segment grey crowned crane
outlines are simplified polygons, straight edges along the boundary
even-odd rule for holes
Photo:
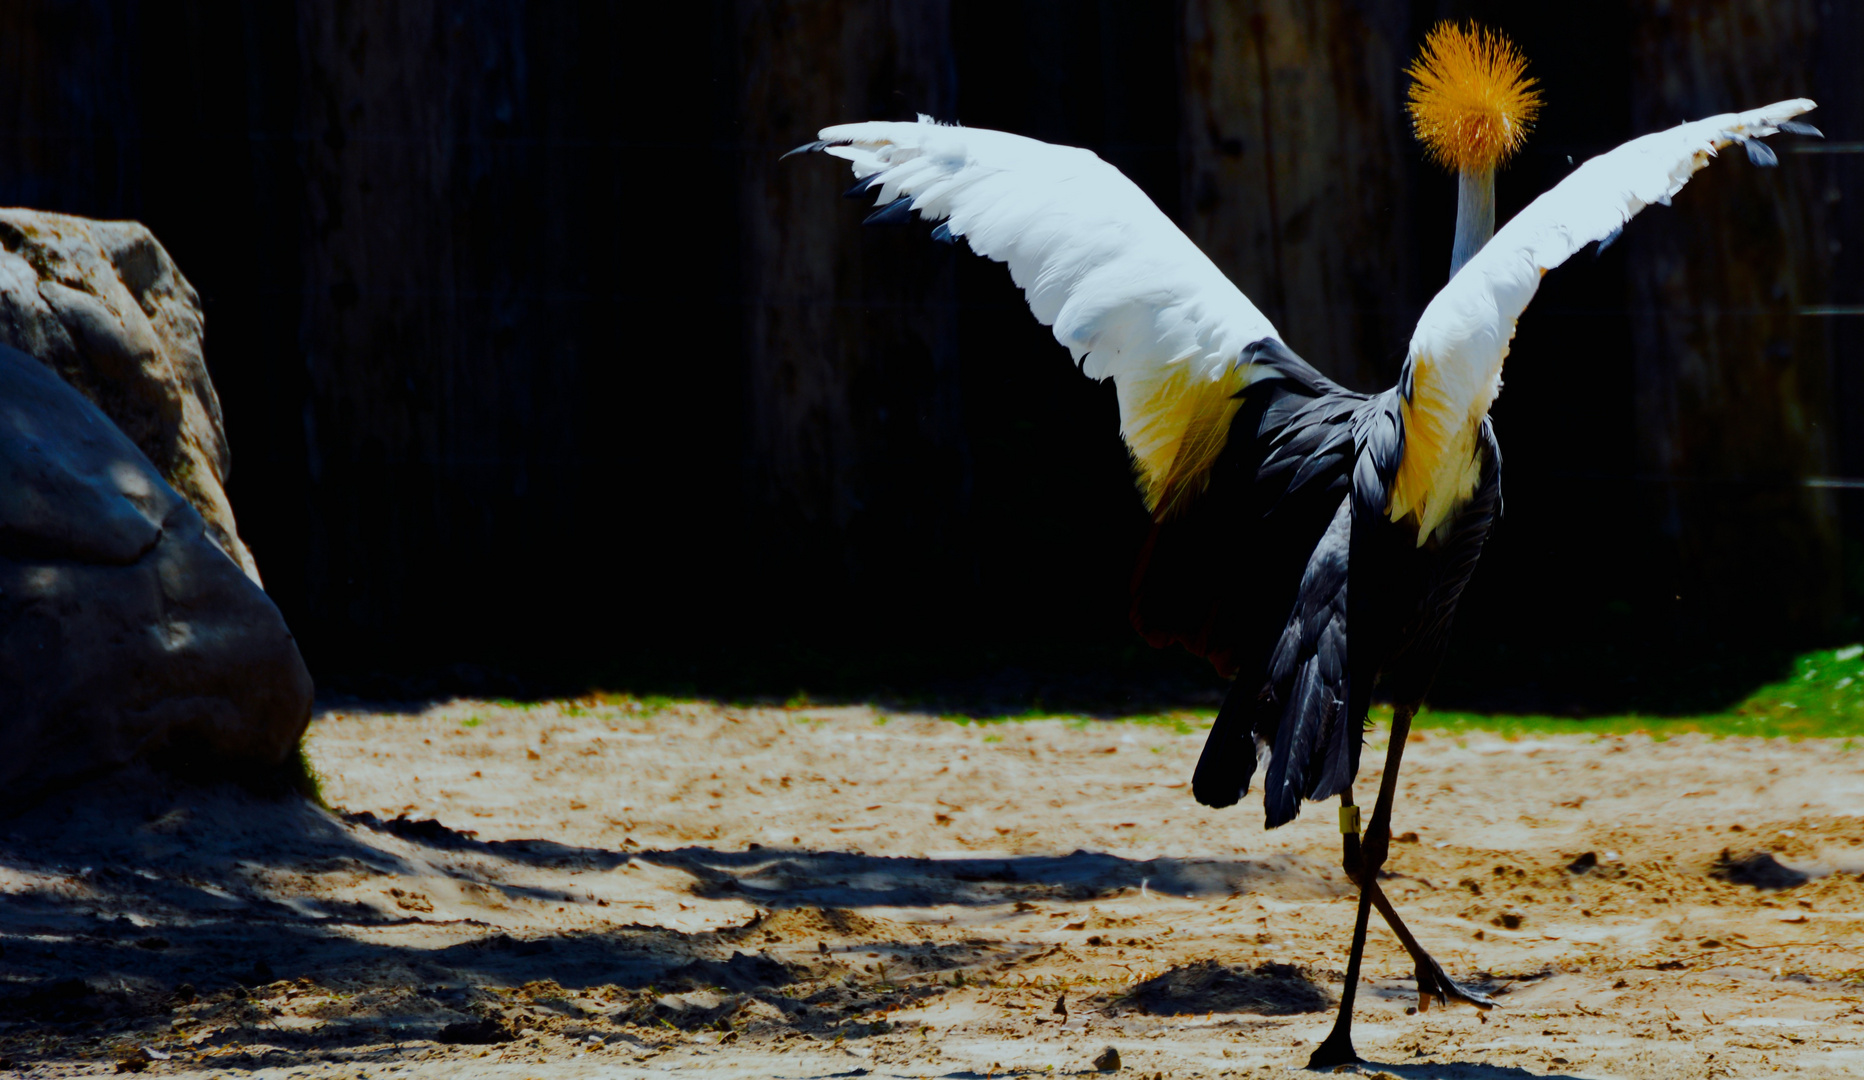
[[[1804,98],[1704,119],[1635,139],[1584,163],[1495,231],[1493,171],[1522,142],[1538,101],[1513,45],[1482,30],[1442,25],[1412,70],[1411,117],[1431,156],[1460,175],[1452,277],[1421,314],[1395,387],[1371,395],[1339,387],[1290,350],[1272,324],[1133,183],[1090,151],[928,120],[828,126],[806,147],[851,161],[859,193],[877,196],[872,220],[938,221],[934,235],[1006,264],[1032,309],[1089,378],[1115,381],[1122,432],[1154,525],[1133,581],[1132,621],[1154,645],[1181,644],[1233,679],[1194,773],[1194,796],[1213,808],[1235,804],[1262,770],[1267,828],[1294,820],[1304,800],[1340,799],[1344,868],[1360,889],[1354,935],[1336,1024],[1309,1067],[1357,1061],[1349,1028],[1370,910],[1376,907],[1415,962],[1420,1011],[1437,1002],[1490,1009],[1492,1000],[1455,982],[1410,933],[1376,880],[1390,845],[1390,815],[1407,733],[1446,649],[1453,613],[1501,507],[1499,448],[1488,418],[1515,326],[1544,275],[1590,243],[1609,244],[1639,210],[1670,199],[1723,148],[1739,142],[1757,165],[1776,161],[1760,138],[1780,131],[1818,133],[1790,119],[1815,107]],[[1396,708],[1379,793],[1363,832],[1352,789],[1374,692]]]

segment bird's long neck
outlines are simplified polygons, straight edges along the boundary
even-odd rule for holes
[[[1477,431],[1500,387],[1500,365],[1472,366],[1451,352],[1440,355],[1416,351],[1407,357],[1401,386],[1408,387],[1402,407],[1406,448],[1394,484],[1389,512],[1394,522],[1413,515],[1418,523],[1420,545],[1469,498],[1479,480],[1481,464],[1475,452]],[[1494,233],[1494,168],[1460,171],[1456,224],[1450,272],[1452,280]]]
[[[1459,179],[1455,233],[1450,271],[1451,279],[1493,236],[1495,225],[1494,190],[1494,167],[1478,170],[1459,170]]]

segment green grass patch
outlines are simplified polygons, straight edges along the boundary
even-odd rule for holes
[[[1456,732],[1484,730],[1508,737],[1556,734],[1612,735],[1642,733],[1658,740],[1685,733],[1701,733],[1717,738],[1736,736],[1797,739],[1808,738],[1853,739],[1864,736],[1864,644],[1803,654],[1793,662],[1788,677],[1760,687],[1728,710],[1691,716],[1657,717],[1628,714],[1579,719],[1528,715],[1487,715],[1426,710],[1416,719],[1415,728]]]
[[[1481,731],[1509,738],[1576,734],[1594,736],[1640,734],[1659,740],[1694,731],[1714,737],[1825,738],[1841,740],[1844,752],[1864,737],[1864,643],[1787,657],[1781,654],[1742,654],[1730,659],[1712,651],[1698,666],[1654,660],[1635,671],[1640,683],[1668,689],[1644,699],[1619,697],[1599,714],[1582,717],[1425,708],[1414,723],[1418,729],[1456,734]],[[694,692],[681,697],[608,691],[585,695],[567,715],[580,715],[581,707],[613,708],[644,717],[664,712],[684,701],[704,701],[750,708],[776,706],[797,712],[794,722],[815,728],[828,720],[808,714],[810,709],[865,703],[877,709],[872,723],[884,726],[890,714],[931,714],[951,723],[984,728],[1032,720],[1058,720],[1083,731],[1113,724],[1163,728],[1176,735],[1195,735],[1209,730],[1216,710],[1172,705],[1187,696],[1169,688],[1135,700],[1118,677],[1128,666],[1112,665],[1108,684],[1094,683],[1095,694],[1074,693],[1047,683],[1025,696],[1015,688],[968,696],[956,693],[922,696],[854,687],[837,692],[797,690],[787,697]],[[1785,676],[1744,693],[1741,683],[1714,682],[1712,690],[1678,698],[1675,689],[1710,685],[1702,680],[1733,671],[1750,679],[1785,670]],[[1594,670],[1584,661],[1565,661],[1555,667],[1581,682]],[[1389,724],[1390,708],[1378,706],[1371,717],[1376,728]],[[1200,697],[1212,690],[1207,681],[1195,687]],[[476,726],[477,716],[462,725]]]
[[[1143,726],[1163,727],[1181,735],[1200,733],[1209,729],[1215,718],[1215,711],[1206,712],[1179,712],[1142,715],[1126,718],[1126,722]]]
[[[1641,734],[1660,740],[1691,732],[1718,738],[1737,736],[1796,739],[1827,738],[1846,740],[1845,749],[1852,749],[1851,740],[1864,739],[1864,644],[1805,653],[1793,662],[1788,677],[1762,686],[1726,710],[1687,716],[1649,716],[1632,713],[1579,718],[1545,715],[1486,714],[1425,708],[1414,722],[1415,729],[1453,733],[1488,732],[1508,738],[1582,734],[1591,736]],[[1214,718],[1214,710],[1183,710],[1099,719],[1065,715],[1033,707],[1023,711],[982,716],[946,715],[942,718],[961,725],[991,725],[1038,719],[1063,719],[1079,730],[1114,723],[1163,727],[1183,736],[1208,730]],[[1375,728],[1388,725],[1392,709],[1382,705],[1372,711]]]
[[[601,692],[591,695],[587,700],[593,701],[597,706],[620,709],[636,715],[649,716],[665,712],[677,704],[680,700],[673,697],[653,694],[641,695],[626,693]]]
[[[1166,713],[1149,713],[1107,717],[1088,717],[1050,710],[1032,708],[1016,712],[977,716],[962,714],[942,714],[940,719],[962,726],[985,726],[1039,720],[1059,720],[1078,730],[1113,724],[1166,727],[1178,735],[1207,731],[1214,718],[1214,710],[1179,710]]]
[[[323,778],[310,759],[301,738],[283,768],[283,780],[289,788],[324,809],[330,809],[323,790]]]

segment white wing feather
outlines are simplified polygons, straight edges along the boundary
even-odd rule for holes
[[[1272,324],[1131,180],[1089,150],[1060,146],[1002,132],[938,124],[922,116],[918,122],[873,122],[831,126],[818,133],[828,153],[850,160],[857,178],[875,177],[879,205],[910,197],[912,210],[965,238],[976,252],[1006,264],[1034,314],[1066,346],[1085,374],[1098,380],[1112,378],[1118,389],[1123,434],[1146,479],[1149,499],[1155,503],[1188,466],[1196,470],[1202,429],[1220,418],[1198,416],[1210,401],[1226,403],[1249,375],[1237,363],[1243,347],[1265,338],[1280,338]],[[1225,422],[1234,405],[1219,404]]]
[[[1544,272],[1560,265],[1588,243],[1608,240],[1643,208],[1654,203],[1666,204],[1722,147],[1777,133],[1779,124],[1814,108],[1812,100],[1795,99],[1740,113],[1723,114],[1637,138],[1584,163],[1504,225],[1425,308],[1410,344],[1406,369],[1413,389],[1406,426],[1406,453],[1390,510],[1394,519],[1415,511],[1420,522],[1420,544],[1467,494],[1474,430],[1499,391],[1502,366],[1518,319],[1535,294]]]

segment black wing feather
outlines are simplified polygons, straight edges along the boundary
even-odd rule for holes
[[[1311,426],[1316,448],[1326,444],[1330,420],[1364,399],[1331,383],[1276,340],[1265,339],[1246,348],[1243,360],[1268,366],[1275,376],[1248,387],[1205,491],[1182,512],[1154,524],[1133,577],[1131,620],[1153,646],[1179,644],[1210,661],[1224,677],[1237,677],[1245,664],[1258,679],[1282,626],[1315,539],[1324,531],[1340,496],[1328,493],[1333,480],[1345,474],[1351,453],[1337,449],[1332,466],[1302,472],[1310,456],[1288,452],[1287,443]],[[1224,576],[1225,567],[1240,571]]]
[[[1500,447],[1486,417],[1479,431],[1477,452],[1482,458],[1482,472],[1475,492],[1449,525],[1413,556],[1418,563],[1413,570],[1418,583],[1413,603],[1396,631],[1380,684],[1381,693],[1398,705],[1417,707],[1426,696],[1447,650],[1455,609],[1476,568],[1481,551],[1502,511]]]

